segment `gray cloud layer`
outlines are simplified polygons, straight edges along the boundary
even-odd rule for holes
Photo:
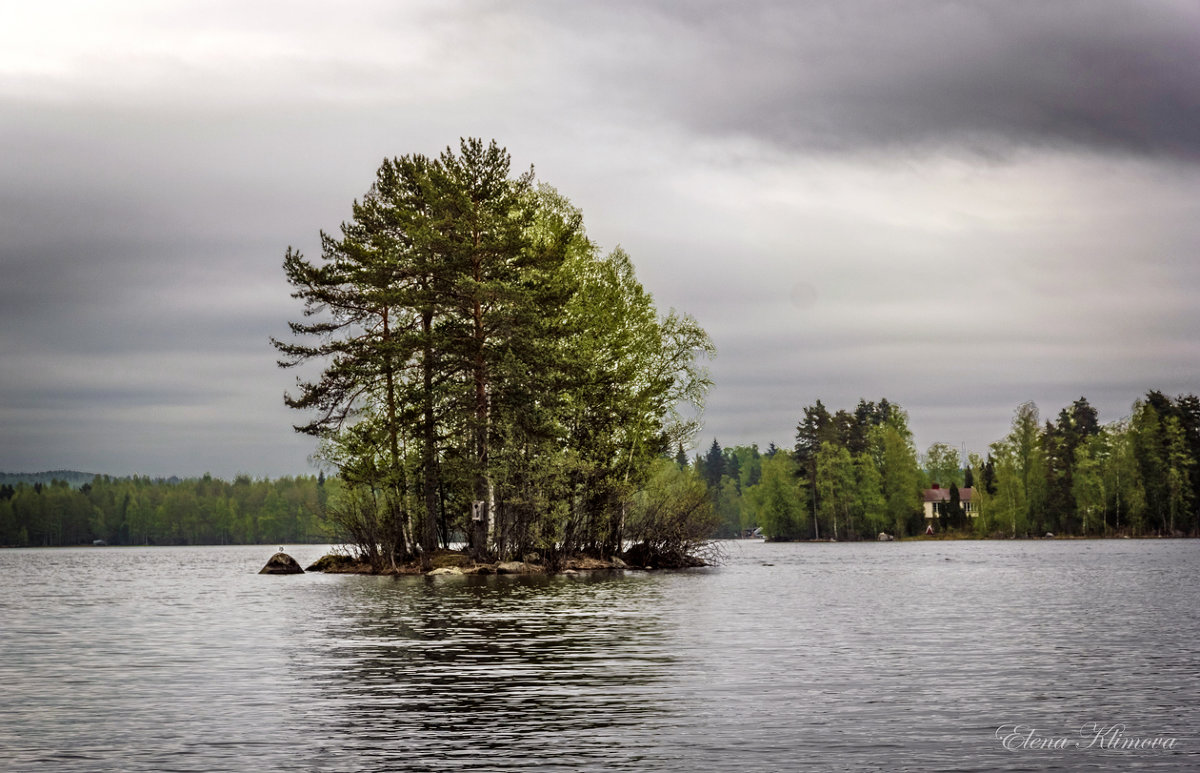
[[[70,23],[35,8],[0,32],[0,409],[0,470],[71,467],[125,474],[281,474],[307,471],[308,440],[293,436],[279,396],[288,385],[265,341],[297,314],[278,267],[286,244],[315,253],[317,230],[336,228],[384,155],[434,151],[464,135],[495,137],[583,208],[594,239],[628,248],[658,301],[697,315],[721,347],[704,438],[788,445],[801,407],[819,397],[834,407],[884,395],[909,407],[920,445],[938,439],[980,449],[1003,433],[1016,403],[1035,398],[1049,414],[1084,393],[1112,420],[1144,389],[1197,390],[1200,205],[1196,203],[1200,127],[1200,7],[1192,3],[456,3],[352,4],[334,15],[296,4],[174,6],[151,13],[136,3],[77,8]]]
[[[688,129],[769,139],[787,148],[843,151],[868,147],[888,152],[941,150],[953,143],[988,156],[1021,147],[1076,147],[1193,159],[1200,153],[1200,96],[1194,75],[1200,65],[1200,7],[1193,5],[1083,2],[1043,3],[892,2],[888,3],[623,3],[621,28],[611,26],[612,3],[580,20],[577,9],[558,9],[557,29],[567,42],[580,27],[600,31],[609,46],[607,56],[583,58],[576,73],[592,88],[639,112],[664,113]]]

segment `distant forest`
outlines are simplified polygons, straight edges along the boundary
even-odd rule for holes
[[[58,546],[90,544],[99,539],[111,545],[176,545],[323,542],[331,538],[323,528],[321,515],[326,499],[339,483],[320,476],[285,477],[272,481],[239,476],[231,483],[208,476],[196,479],[152,480],[146,477],[119,478],[96,476],[76,489],[66,481],[0,484],[0,546]]]
[[[74,488],[78,488],[87,483],[91,482],[96,477],[95,473],[82,472],[71,470],[55,470],[32,473],[10,473],[0,472],[0,486],[7,484],[14,487],[18,484],[23,483],[31,485],[38,483],[47,484],[57,481],[66,483]]]
[[[742,446],[722,448],[716,439],[704,454],[691,458],[679,447],[671,460],[661,459],[656,477],[674,481],[672,491],[700,486],[720,524],[714,536],[733,537],[759,530],[770,539],[873,539],[880,531],[899,537],[922,534],[930,525],[938,535],[979,537],[1066,536],[1200,536],[1200,398],[1190,394],[1172,398],[1153,390],[1134,403],[1129,418],[1101,425],[1094,408],[1082,397],[1043,423],[1033,402],[1016,408],[1009,434],[989,446],[987,455],[972,453],[964,460],[957,449],[938,442],[919,455],[903,408],[885,399],[831,412],[819,400],[803,409],[793,448]],[[232,483],[207,476],[191,480],[95,477],[75,488],[65,481],[0,483],[0,546],[53,546],[89,544],[98,539],[114,545],[316,543],[342,538],[324,518],[326,503],[345,495],[337,477],[305,476],[268,481],[239,476]],[[975,514],[949,507],[931,525],[924,516],[922,493],[936,483],[945,489],[970,491]],[[82,474],[60,471],[68,481]],[[5,480],[38,477],[7,474]]]
[[[1066,536],[1200,536],[1200,398],[1190,394],[1173,398],[1152,390],[1134,403],[1129,417],[1102,426],[1087,398],[1080,398],[1043,423],[1035,403],[1024,403],[1015,410],[1010,433],[990,445],[986,455],[972,453],[962,460],[958,449],[936,442],[921,456],[913,444],[906,413],[895,403],[861,401],[854,409],[831,412],[819,401],[803,409],[793,449],[741,446],[722,448],[716,439],[706,453],[690,461],[680,448],[675,463],[689,467],[703,479],[721,524],[718,536],[731,537],[759,528],[768,539],[872,539],[881,531],[897,537],[922,534],[929,527],[938,535],[983,537]],[[922,493],[936,484],[952,494],[937,518],[926,520]],[[965,503],[969,496],[974,511],[968,515]]]

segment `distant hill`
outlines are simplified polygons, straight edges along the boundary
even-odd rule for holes
[[[38,483],[48,484],[55,480],[65,481],[73,488],[78,488],[94,479],[95,473],[67,470],[57,470],[32,473],[10,473],[0,472],[0,485],[10,485],[14,486],[21,482],[31,485]]]

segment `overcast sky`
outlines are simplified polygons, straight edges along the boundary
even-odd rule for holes
[[[1006,432],[1017,404],[1034,399],[1046,419],[1083,394],[1112,422],[1150,387],[1172,394],[1200,391],[1200,2],[600,2],[195,2],[46,2],[5,4],[0,26],[0,471],[71,469],[114,474],[258,476],[310,473],[311,438],[295,435],[281,397],[295,375],[277,369],[269,340],[300,314],[280,271],[287,245],[318,255],[318,231],[337,229],[385,156],[436,152],[464,136],[494,138],[582,209],[590,236],[606,249],[623,245],[661,308],[674,307],[698,317],[719,347],[700,445],[752,443],[791,446],[802,408],[820,398],[832,409],[884,396],[908,409],[919,450],[938,440],[980,452]]]

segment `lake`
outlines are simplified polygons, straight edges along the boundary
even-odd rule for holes
[[[721,567],[670,573],[635,572],[557,577],[373,577],[334,575],[264,576],[256,574],[275,546],[0,550],[0,769],[18,771],[241,771],[546,771],[1029,770],[1200,770],[1200,623],[1195,612],[1200,578],[1200,540],[803,544],[723,543],[727,559]],[[324,552],[319,545],[288,548],[304,566]]]

